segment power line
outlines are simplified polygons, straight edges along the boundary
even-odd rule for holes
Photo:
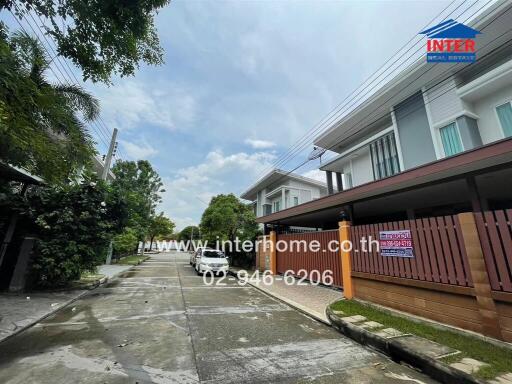
[[[379,109],[387,102],[400,93],[404,89],[430,71],[437,63],[428,70],[424,72],[407,84],[395,94],[386,100],[380,105],[373,110],[372,114]],[[431,90],[441,84],[449,78],[455,76],[466,68],[464,67],[455,72],[450,74],[432,86],[427,90]],[[434,97],[429,99],[425,104],[429,104],[456,87],[455,85],[444,90]],[[479,30],[483,30],[512,9],[512,5],[504,12],[496,16],[486,25]],[[505,42],[494,49],[486,55],[484,57],[492,53],[496,53],[500,49],[504,47],[507,48],[507,43],[511,42],[512,38]],[[309,162],[311,160],[307,160],[284,175],[275,181],[277,182],[297,169]],[[512,31],[512,29],[509,29],[481,48],[484,48],[494,41],[499,39]],[[367,125],[372,125],[377,123],[383,119],[388,119],[388,116],[383,116],[366,124]],[[360,120],[347,130],[348,133],[354,128],[356,128],[362,120]],[[341,138],[341,135],[334,139],[335,144],[328,148],[328,150],[333,148],[338,144],[337,140]],[[453,67],[450,68],[441,73],[437,78],[451,71]],[[420,109],[423,105],[407,113],[406,116]],[[486,70],[483,68],[475,74],[477,75]],[[476,61],[480,61],[484,58],[481,58]],[[411,101],[406,101],[406,103],[411,103]]]

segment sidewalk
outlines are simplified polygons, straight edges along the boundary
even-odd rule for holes
[[[297,285],[298,279],[295,280],[295,284],[287,285],[283,280],[283,276],[279,275],[274,275],[273,283],[268,285],[264,284],[260,273],[260,280],[249,280],[249,284],[303,312],[316,319],[330,325],[330,321],[326,314],[326,309],[328,305],[337,300],[343,299],[343,292],[339,290],[319,285],[312,285],[308,282],[304,282],[305,285]],[[235,276],[240,268],[232,267],[231,271]],[[255,271],[247,271],[250,277]]]
[[[0,342],[9,337],[29,327],[63,307],[79,298],[89,290],[85,289],[76,289],[78,290],[47,292],[42,291],[38,292],[12,293],[0,293]],[[100,280],[101,285],[121,273],[133,267],[129,265],[103,265],[98,268],[98,273],[106,276]]]

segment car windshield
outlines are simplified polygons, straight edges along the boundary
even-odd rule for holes
[[[215,250],[206,250],[203,252],[203,256],[209,258],[224,258],[225,256],[222,252]]]

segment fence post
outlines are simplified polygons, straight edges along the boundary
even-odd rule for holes
[[[499,319],[493,297],[492,299],[490,282],[477,229],[474,216],[472,212],[466,212],[457,215],[460,224],[464,246],[468,260],[469,267],[473,282],[475,293],[480,315],[482,320],[482,333],[489,336],[499,339],[503,339]]]
[[[270,233],[270,270],[273,275],[277,274],[276,261],[277,255],[276,244],[277,240],[277,236],[276,231],[272,230]]]
[[[344,297],[348,299],[352,299],[354,295],[353,292],[352,280],[351,271],[351,251],[345,251],[342,246],[346,241],[350,241],[350,231],[351,221],[340,221],[339,224],[339,249],[341,260],[341,269]]]

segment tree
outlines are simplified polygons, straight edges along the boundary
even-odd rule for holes
[[[187,241],[200,238],[200,232],[199,227],[195,226],[187,226],[180,231],[179,236],[178,235],[179,240]]]
[[[113,245],[115,253],[119,255],[125,254],[131,252],[135,252],[137,248],[138,242],[137,234],[135,230],[131,228],[126,227],[123,232],[113,238]]]
[[[121,231],[126,222],[126,210],[124,205],[103,181],[86,180],[83,184],[67,184],[49,187],[34,188],[28,196],[29,215],[35,224],[35,231],[38,239],[35,253],[32,263],[32,275],[35,282],[41,286],[62,286],[72,280],[79,279],[83,271],[94,272],[97,265],[102,263],[109,243],[113,236]]]
[[[152,249],[153,240],[157,236],[165,236],[170,235],[174,232],[175,224],[171,220],[163,215],[161,212],[160,214],[151,218],[148,234],[150,238],[150,249]]]
[[[67,181],[74,178],[82,168],[88,164],[94,153],[93,143],[78,113],[87,121],[93,121],[99,114],[99,104],[97,100],[78,86],[66,84],[53,84],[48,81],[45,74],[51,61],[37,40],[24,33],[19,32],[14,34],[9,38],[5,29],[0,24],[0,112],[0,159],[14,165],[23,167],[40,176],[50,183]]]
[[[161,201],[161,193],[165,191],[158,173],[154,170],[149,162],[145,160],[136,161],[118,161],[114,166],[112,170],[116,178],[112,183],[112,187],[127,205],[129,216],[128,226],[136,231],[138,241],[144,241],[148,233],[151,223],[151,218],[154,216],[156,207]]]
[[[258,227],[254,213],[250,207],[239,200],[235,195],[231,194],[225,195],[221,194],[212,198],[209,205],[202,216],[200,225],[202,236],[209,241],[215,241],[218,239],[222,241],[227,240],[233,241],[237,238],[241,241],[254,239],[258,231]]]
[[[109,82],[110,77],[116,73],[122,76],[132,75],[141,61],[151,65],[160,65],[163,61],[163,51],[160,46],[154,22],[154,14],[170,2],[167,0],[90,0],[86,1],[66,0],[1,0],[0,7],[14,12],[20,19],[26,18],[31,12],[41,19],[43,16],[48,22],[42,26],[56,41],[58,53],[67,58],[82,69],[84,78],[96,81]]]

